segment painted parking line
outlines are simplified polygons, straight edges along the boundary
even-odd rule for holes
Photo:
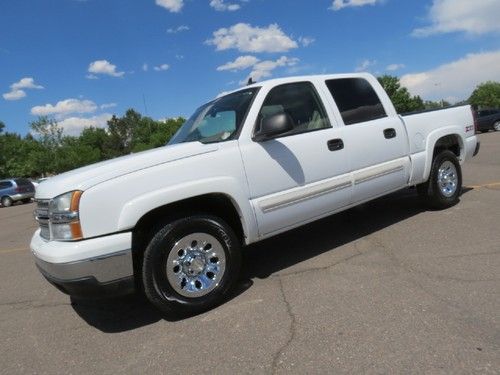
[[[500,186],[500,182],[491,182],[493,183],[489,183],[480,185],[470,185],[466,186],[466,187],[474,189],[483,188],[490,188]]]
[[[0,254],[10,253],[19,252],[25,252],[30,250],[26,247],[22,247],[22,248],[3,249],[0,249]]]

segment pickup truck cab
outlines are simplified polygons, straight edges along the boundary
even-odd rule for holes
[[[237,278],[241,261],[241,247],[409,186],[416,186],[420,196],[434,208],[446,208],[457,203],[461,190],[461,164],[474,156],[479,150],[471,108],[467,106],[400,116],[376,78],[369,74],[350,74],[310,76],[276,79],[250,85],[215,99],[197,109],[166,146],[84,167],[52,178],[38,187],[36,217],[40,226],[32,238],[31,247],[38,268],[50,282],[68,294],[82,296],[105,295],[143,290],[150,301],[163,312],[194,312],[206,310],[223,300]]]

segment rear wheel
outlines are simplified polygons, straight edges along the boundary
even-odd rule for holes
[[[224,222],[216,217],[201,215],[197,215],[177,220],[164,226],[153,237],[145,251],[142,272],[142,277],[145,294],[152,304],[165,313],[197,313],[207,310],[221,302],[226,297],[237,278],[240,269],[241,259],[239,241],[231,228]]]
[[[500,131],[500,121],[496,121],[493,125],[493,129],[496,131]]]
[[[460,195],[462,186],[462,178],[461,167],[455,154],[449,150],[445,150],[440,153],[434,158],[429,178],[427,182],[417,186],[417,190],[420,195],[430,207],[440,209],[448,208],[456,204]]]
[[[10,197],[6,196],[4,197],[2,197],[1,202],[3,207],[9,207],[13,204],[13,200]]]

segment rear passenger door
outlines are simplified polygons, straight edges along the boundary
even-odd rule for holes
[[[353,204],[379,196],[406,186],[409,179],[410,167],[408,152],[407,135],[403,123],[395,113],[391,113],[385,108],[375,90],[367,79],[359,77],[326,80],[326,85],[335,102],[337,108],[344,123],[344,137],[345,147],[349,150],[350,164],[354,182],[352,200]]]

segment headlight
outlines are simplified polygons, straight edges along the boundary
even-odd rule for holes
[[[79,217],[79,204],[82,191],[72,191],[53,198],[49,204],[49,223],[51,240],[77,240],[83,238]]]

